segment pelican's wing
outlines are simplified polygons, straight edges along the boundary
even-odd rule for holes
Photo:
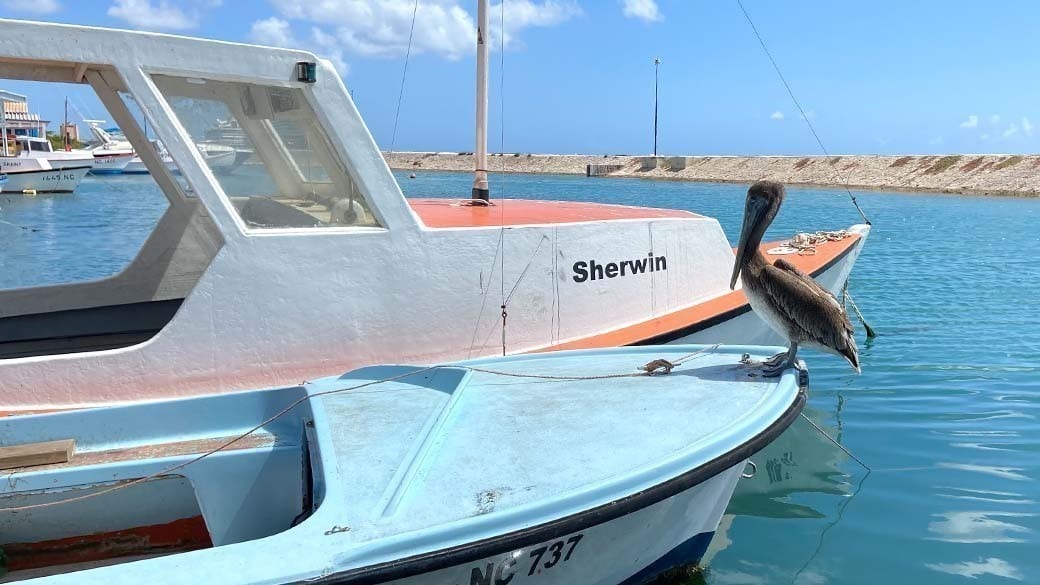
[[[832,294],[787,261],[780,259],[773,265],[765,266],[762,281],[776,309],[792,323],[797,325],[809,338],[847,358],[858,369],[858,360],[853,328],[843,307]]]
[[[801,271],[794,265],[783,258],[779,258],[774,262],[773,267],[792,274],[809,287],[819,296],[831,300],[844,314],[844,308],[830,291],[824,288],[808,275]]]

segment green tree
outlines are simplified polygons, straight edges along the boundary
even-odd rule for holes
[[[50,142],[53,149],[57,151],[64,149],[64,142],[63,138],[60,134],[48,131],[47,134],[47,138]],[[85,146],[82,142],[76,140],[72,140],[70,144],[71,148],[77,149],[82,148]]]

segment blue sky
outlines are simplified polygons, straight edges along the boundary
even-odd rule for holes
[[[499,150],[504,119],[504,147],[507,152],[647,153],[652,149],[654,58],[660,56],[660,154],[819,154],[819,149],[776,76],[734,0],[505,0],[505,92],[500,92],[499,49],[492,52],[490,149]],[[1033,40],[1033,23],[1040,21],[1040,2],[1021,0],[987,4],[957,0],[917,3],[889,0],[869,2],[743,0],[747,8],[831,153],[1011,153],[1040,151],[1040,77],[1035,74],[1040,48]],[[1,16],[168,32],[228,40],[294,46],[312,50],[336,62],[380,146],[389,148],[414,0],[13,0],[0,3]],[[420,0],[396,145],[397,150],[472,150],[475,0]],[[29,93],[34,110],[60,121],[63,96],[44,87],[13,83],[1,86]],[[72,94],[86,115],[102,115],[103,108],[85,92]],[[492,0],[493,37],[497,40],[500,4]]]

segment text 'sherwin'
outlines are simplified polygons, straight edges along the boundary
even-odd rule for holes
[[[601,264],[595,260],[581,261],[575,262],[572,267],[574,275],[573,280],[578,283],[607,278],[613,278],[667,270],[667,263],[665,255],[654,257],[652,253],[648,253],[647,257],[634,260],[626,260]]]

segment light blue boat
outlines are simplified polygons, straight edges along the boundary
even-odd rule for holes
[[[762,379],[740,362],[744,352],[759,360],[780,350],[766,347],[647,346],[634,348],[550,353],[478,360],[443,366],[377,366],[292,387],[0,419],[0,446],[75,439],[75,453],[68,462],[0,471],[0,547],[7,556],[8,580],[69,584],[168,583],[388,583],[469,585],[645,583],[670,570],[699,563],[749,458],[785,430],[803,409],[806,389],[804,372],[791,369],[778,378]],[[640,367],[658,358],[677,364],[669,374],[647,375]]]

